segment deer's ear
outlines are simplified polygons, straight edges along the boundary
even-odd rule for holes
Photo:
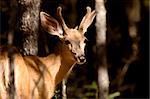
[[[58,21],[48,14],[44,12],[40,12],[40,15],[41,25],[45,31],[47,31],[49,34],[56,35],[62,38],[63,36],[63,32],[62,28],[58,22]]]

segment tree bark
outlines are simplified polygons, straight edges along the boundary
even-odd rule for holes
[[[22,40],[23,38],[22,43],[23,43],[22,47],[22,51],[24,55],[36,55],[38,51],[38,46],[37,41],[38,37],[39,23],[39,18],[40,6],[40,2],[42,1],[38,0],[18,0],[18,7],[19,11],[18,9],[17,29],[18,33],[20,33],[22,36]],[[11,62],[10,69],[10,82],[11,82],[9,95],[10,95],[9,99],[14,99],[16,98],[15,94],[15,89],[14,84],[15,86],[14,77],[15,73],[14,72],[13,56],[11,53],[12,53],[12,51],[14,50],[10,49],[10,53],[12,55],[8,56],[10,57],[10,64]],[[10,29],[13,29],[11,28],[15,26],[10,26]],[[9,43],[12,43],[11,39]],[[18,37],[15,38],[18,40]]]
[[[96,65],[98,68],[98,79],[99,95],[99,99],[108,99],[109,85],[109,79],[107,67],[106,51],[106,12],[104,0],[96,0],[95,5],[96,10],[97,14],[96,19],[96,25],[95,23],[96,29]]]
[[[22,33],[23,36],[22,37],[23,40],[22,51],[24,55],[36,55],[38,51],[38,45],[37,41],[38,37],[39,23],[39,18],[40,6],[41,0],[18,0],[18,10],[19,8],[18,15],[18,24],[17,28],[19,28],[16,30],[20,30],[17,32]]]

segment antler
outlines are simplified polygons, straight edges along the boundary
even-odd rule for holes
[[[63,8],[59,7],[57,9],[59,17],[60,17],[62,24],[63,29],[64,27],[65,32],[68,28],[65,22],[63,17],[62,16],[62,12],[61,14],[62,9]]]
[[[82,30],[84,34],[86,32],[88,27],[90,26],[93,21],[93,19],[94,19],[96,15],[96,11],[94,9],[91,13],[91,8],[89,7],[85,8],[87,9],[87,13],[86,14],[83,18],[80,24],[79,29],[80,30]]]
[[[82,32],[80,33],[85,33],[86,32],[88,27],[90,26],[94,19],[96,15],[96,11],[94,9],[91,13],[91,8],[89,7],[85,8],[87,9],[87,13],[86,14],[83,18],[81,22],[78,30]],[[63,19],[61,11],[63,10],[61,9],[63,8],[59,7],[57,8],[57,12],[61,20],[62,26],[65,32],[67,33],[68,28],[66,24],[65,23],[64,19]],[[77,27],[74,29],[77,30]]]

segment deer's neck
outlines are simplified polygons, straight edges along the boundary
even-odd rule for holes
[[[43,60],[45,64],[46,62],[46,66],[48,66],[50,72],[54,80],[55,84],[58,84],[67,74],[72,68],[75,64],[76,62],[76,61],[72,53],[71,52],[64,43],[60,43],[56,46],[58,46],[57,49],[58,50],[54,53],[49,55],[45,58]]]

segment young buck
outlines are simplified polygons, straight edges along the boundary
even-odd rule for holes
[[[95,11],[91,11],[91,7],[87,7],[87,12],[85,16],[83,18],[80,24],[79,28],[72,29],[67,27],[61,13],[61,7],[58,7],[57,11],[59,16],[61,20],[61,24],[63,28],[63,31],[57,20],[52,17],[44,12],[40,12],[41,26],[42,26],[44,30],[53,35],[57,35],[60,39],[60,41],[57,46],[54,53],[51,54],[46,57],[30,56],[23,56],[13,48],[0,48],[0,99],[8,99],[9,96],[10,98],[11,91],[10,91],[12,87],[10,86],[14,86],[14,93],[15,98],[20,99],[50,99],[53,95],[55,87],[64,77],[72,68],[76,63],[81,64],[85,62],[85,52],[84,54],[85,42],[83,42],[87,39],[85,38],[84,34],[87,30],[87,29],[91,24],[96,14]],[[10,78],[12,72],[9,68],[13,66],[13,70],[14,74],[14,79],[12,82]],[[63,32],[64,29],[64,34]]]

